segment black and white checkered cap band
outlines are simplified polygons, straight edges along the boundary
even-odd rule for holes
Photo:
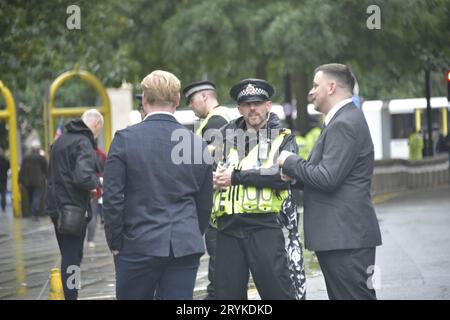
[[[249,92],[247,87],[239,93],[237,99],[239,99],[244,96],[255,95],[262,95],[266,97],[268,100],[269,96],[269,95],[267,91],[263,89],[259,88],[255,88]]]
[[[185,94],[186,97],[190,97],[193,94],[200,91],[207,90],[215,90],[215,88],[211,85],[207,84],[203,84],[201,85],[192,87],[192,88],[188,90]]]

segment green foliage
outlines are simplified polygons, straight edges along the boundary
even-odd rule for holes
[[[0,78],[12,91],[19,104],[19,122],[25,136],[31,128],[42,128],[42,108],[47,85],[63,72],[75,68],[83,68],[93,73],[107,86],[118,86],[125,80],[137,85],[144,76],[155,69],[168,70],[178,75],[183,85],[190,81],[208,77],[217,83],[221,103],[232,103],[228,91],[232,84],[243,78],[262,77],[274,84],[276,91],[274,102],[283,101],[283,75],[287,70],[293,75],[294,95],[300,108],[306,107],[306,95],[313,76],[312,72],[317,65],[334,61],[351,65],[359,81],[361,96],[365,99],[386,99],[424,96],[423,72],[427,66],[432,69],[432,95],[444,95],[443,70],[449,67],[450,47],[448,43],[450,0],[277,0],[158,0],[150,1],[140,0],[125,2],[119,0],[101,1],[78,0],[76,4],[81,8],[81,30],[67,30],[66,20],[70,15],[65,11],[72,1],[64,0],[42,1],[9,0],[0,2]],[[79,105],[95,102],[95,94],[75,83],[69,83],[63,86],[60,99],[62,104]],[[381,30],[368,30],[366,23],[369,15],[366,11],[370,5],[378,5],[381,11]]]

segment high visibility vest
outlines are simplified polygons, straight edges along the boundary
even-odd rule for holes
[[[414,133],[412,134],[411,134],[408,140],[409,148],[409,160],[421,160],[423,157],[422,151],[424,146],[423,137],[418,133]]]
[[[307,147],[307,141],[305,137],[298,135],[295,136],[297,147],[298,145],[298,155],[304,159],[307,159],[311,150]]]
[[[214,200],[212,216],[213,223],[215,223],[217,217],[232,214],[255,213],[259,214],[270,213],[279,213],[283,200],[288,196],[288,190],[275,190],[268,188],[258,188],[251,186],[233,185],[223,190],[214,192]],[[258,154],[258,145],[253,148],[246,157],[239,161],[238,152],[235,148],[231,149],[226,161],[233,169],[237,168],[243,170],[255,169],[255,164],[261,169],[270,169],[274,164],[274,157],[282,143],[285,136],[290,134],[290,130],[284,129],[272,142],[267,160],[265,160],[259,163]]]
[[[231,118],[228,113],[229,112],[227,107],[219,106],[211,110],[206,118],[201,122],[200,126],[196,129],[195,133],[200,136],[202,136],[202,131],[203,129],[207,124],[210,118],[214,116],[219,116],[223,117],[228,123],[231,119]]]

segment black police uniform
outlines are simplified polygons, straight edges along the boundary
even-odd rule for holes
[[[217,229],[210,224],[205,231],[205,239],[206,249],[209,256],[208,269],[208,277],[209,283],[207,286],[207,293],[206,300],[211,300],[215,299],[215,287],[214,283],[215,261],[215,257],[217,234]],[[198,81],[188,84],[183,90],[183,94],[188,101],[195,93],[207,90],[215,90],[215,84],[212,82],[204,80],[206,81]],[[229,120],[220,115],[212,115],[199,133],[203,137],[208,130],[219,129],[228,123]],[[210,139],[205,139],[208,144],[214,142]]]
[[[277,217],[278,212],[271,213],[245,213],[227,214],[217,218],[218,231],[216,253],[216,293],[218,299],[247,299],[247,289],[250,271],[261,299],[294,299],[294,290],[287,263],[283,231]],[[269,100],[273,93],[273,89],[266,81],[257,79],[247,79],[240,82],[231,89],[230,96],[240,104],[252,101],[264,101]],[[268,188],[276,190],[288,189],[288,184],[281,180],[280,174],[272,175],[262,175],[259,169],[252,170],[234,170],[232,174],[232,185],[247,186],[253,186],[257,188]],[[297,153],[297,147],[294,135],[286,135],[279,149]],[[226,130],[246,130],[246,124],[242,116],[221,129],[225,137]],[[282,129],[278,117],[270,112],[266,126],[262,130]],[[247,141],[245,145],[245,158],[248,154],[252,141]]]

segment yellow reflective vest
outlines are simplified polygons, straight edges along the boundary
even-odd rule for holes
[[[259,214],[270,213],[277,213],[281,210],[282,201],[288,196],[288,190],[275,190],[268,188],[258,188],[251,186],[237,185],[233,185],[223,190],[214,192],[214,200],[212,216],[212,220],[215,224],[217,217],[232,214],[255,213]],[[259,162],[258,155],[258,144],[248,154],[246,157],[239,161],[238,153],[237,149],[231,149],[227,158],[227,162],[231,168],[241,170],[249,170],[255,168],[255,164]],[[268,158],[260,163],[260,169],[268,169],[274,166],[274,156],[279,150],[285,136],[290,134],[290,130],[285,129],[272,141]]]
[[[307,159],[311,150],[307,147],[307,141],[305,137],[298,135],[295,136],[296,143],[298,147],[298,155],[304,159]]]
[[[219,106],[211,110],[206,118],[201,122],[200,126],[196,129],[195,133],[200,136],[202,136],[202,131],[203,129],[207,124],[210,118],[214,116],[219,116],[223,117],[228,123],[231,119],[232,118],[228,115],[228,111],[229,112],[227,107]]]
[[[422,152],[424,144],[423,137],[418,133],[414,133],[409,136],[408,142],[409,146],[409,160],[420,160],[424,157],[423,156]]]

